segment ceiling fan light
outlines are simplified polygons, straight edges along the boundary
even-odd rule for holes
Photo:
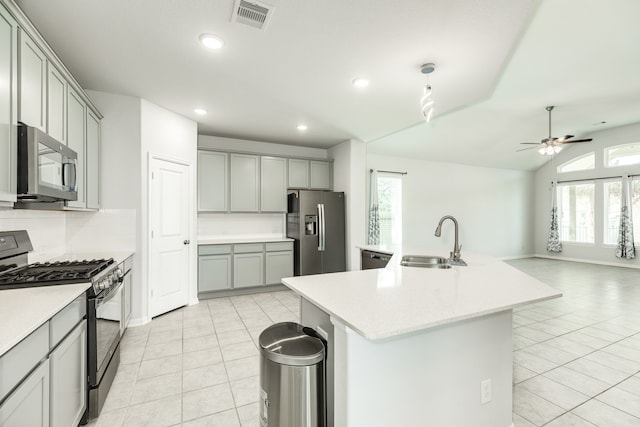
[[[563,148],[562,146],[558,145],[557,145],[553,147],[554,151],[554,154],[556,154],[560,152]]]
[[[546,147],[542,147],[538,150],[539,154],[544,155],[546,154]]]

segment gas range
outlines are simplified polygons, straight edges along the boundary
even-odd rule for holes
[[[78,283],[86,283],[91,282],[92,286],[88,291],[88,296],[93,297],[101,293],[109,292],[111,288],[117,285],[124,274],[122,267],[116,264],[113,258],[75,261],[62,261],[27,264],[27,254],[32,248],[30,240],[26,231],[0,232],[0,290]]]

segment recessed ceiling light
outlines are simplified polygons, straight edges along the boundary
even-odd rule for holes
[[[212,34],[201,34],[199,38],[202,44],[206,47],[210,49],[219,49],[223,47],[224,43],[224,41],[220,38]]]
[[[195,107],[194,112],[199,115],[203,115],[207,114],[207,110],[200,108],[196,108]]]
[[[303,124],[300,124],[296,126],[297,130],[301,131],[302,132],[306,131],[308,129],[307,125]]]
[[[353,79],[352,84],[357,87],[366,87],[368,86],[370,82],[368,79],[358,77],[360,78],[357,78]]]

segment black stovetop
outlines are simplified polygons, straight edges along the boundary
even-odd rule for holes
[[[35,263],[7,270],[4,273],[0,272],[0,289],[9,289],[60,284],[66,284],[88,282],[96,275],[115,262],[113,259],[99,259],[97,260],[69,261],[62,261],[50,263]]]

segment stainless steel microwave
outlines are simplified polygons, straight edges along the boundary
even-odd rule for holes
[[[45,133],[36,128],[19,123],[18,130],[18,158],[17,197],[20,202],[48,202],[77,200],[76,173],[77,153]]]

